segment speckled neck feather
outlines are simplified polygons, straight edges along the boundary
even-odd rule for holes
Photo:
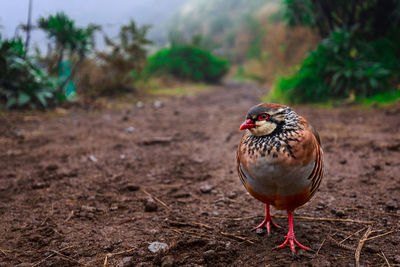
[[[276,129],[270,134],[262,136],[258,136],[252,135],[248,130],[245,136],[244,143],[246,146],[247,153],[250,155],[254,155],[255,153],[259,153],[263,157],[271,155],[275,158],[278,157],[278,154],[273,152],[278,152],[282,149],[283,152],[287,154],[288,157],[294,157],[292,152],[292,148],[289,144],[289,141],[299,141],[295,136],[299,134],[298,130],[302,130],[301,124],[298,116],[295,112],[288,107],[287,107],[278,113],[274,114],[274,117],[281,118],[281,120],[273,120],[277,125]]]

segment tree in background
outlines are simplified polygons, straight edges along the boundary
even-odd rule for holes
[[[323,101],[333,98],[341,99],[356,95],[357,96],[370,97],[385,91],[393,91],[400,79],[400,1],[394,0],[371,0],[363,1],[351,0],[327,1],[307,0],[286,0],[286,18],[290,26],[301,24],[316,28],[324,39],[315,51],[311,51],[300,67],[293,75],[279,79],[276,83],[275,97],[281,96],[286,97],[293,102],[308,102]]]

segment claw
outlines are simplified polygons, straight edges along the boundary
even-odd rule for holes
[[[275,248],[282,248],[284,247],[289,243],[293,256],[295,253],[295,246],[296,244],[299,248],[307,250],[309,250],[311,249],[307,247],[298,242],[295,237],[293,229],[293,213],[289,211],[288,212],[289,230],[287,235],[285,236],[286,240],[280,245]]]

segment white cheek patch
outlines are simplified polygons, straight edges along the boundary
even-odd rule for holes
[[[260,136],[267,135],[271,133],[275,130],[277,124],[265,121],[256,121],[256,127],[250,129],[251,133],[256,136]]]

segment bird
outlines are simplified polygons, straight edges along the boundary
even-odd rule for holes
[[[239,130],[244,131],[237,149],[237,169],[239,178],[250,195],[265,204],[265,217],[262,223],[253,229],[261,228],[266,225],[269,236],[271,224],[279,229],[281,227],[272,221],[273,216],[270,212],[270,205],[279,210],[286,210],[288,218],[288,225],[289,229],[284,242],[275,248],[282,248],[289,245],[293,255],[295,254],[295,245],[306,250],[311,250],[296,240],[293,228],[293,218],[294,210],[308,202],[316,192],[321,182],[324,170],[323,153],[321,142],[318,132],[309,124],[305,118],[299,115],[289,106],[273,103],[262,103],[249,108],[244,122],[240,126]]]

